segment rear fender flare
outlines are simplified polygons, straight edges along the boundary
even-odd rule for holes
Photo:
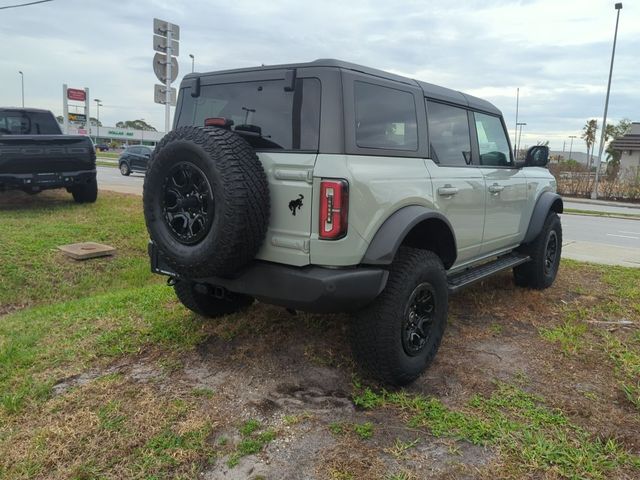
[[[402,208],[393,213],[380,227],[371,241],[361,263],[371,265],[390,265],[404,240],[416,226],[425,221],[433,219],[443,223],[448,230],[449,240],[453,243],[449,246],[452,251],[450,258],[442,260],[447,269],[456,261],[457,249],[454,231],[449,221],[443,214],[419,205],[410,205]]]

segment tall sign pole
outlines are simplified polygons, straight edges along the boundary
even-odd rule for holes
[[[167,32],[167,40],[166,55],[168,60],[166,65],[167,73],[167,77],[165,87],[165,132],[170,132],[170,117],[171,95],[172,61],[172,49],[171,45],[172,41],[172,32],[170,28]]]
[[[165,131],[168,132],[171,128],[171,124],[170,107],[176,105],[176,90],[170,85],[176,80],[178,73],[178,66],[177,57],[179,54],[179,45],[180,31],[179,26],[156,18],[154,18],[153,25],[154,34],[153,41],[153,47],[156,52],[153,61],[153,67],[157,78],[163,84],[156,84],[154,88],[154,103],[165,104]]]

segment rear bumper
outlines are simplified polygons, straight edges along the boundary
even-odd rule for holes
[[[382,268],[357,267],[353,268],[332,268],[313,266],[295,267],[267,262],[256,261],[234,278],[222,278],[214,277],[195,279],[181,277],[161,261],[154,244],[149,242],[149,252],[152,272],[202,284],[210,288],[221,287],[232,292],[250,295],[263,302],[305,311],[326,313],[355,311],[364,307],[375,299],[385,287],[389,272]]]
[[[0,173],[0,190],[6,189],[39,190],[57,188],[73,187],[73,185],[86,183],[96,178],[96,169],[89,170],[61,172],[41,173],[11,174]]]

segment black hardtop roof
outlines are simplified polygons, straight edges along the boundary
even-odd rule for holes
[[[225,74],[232,74],[265,70],[272,70],[291,69],[307,67],[321,67],[336,68],[355,71],[385,79],[419,87],[423,90],[425,96],[439,100],[464,105],[476,109],[500,115],[500,110],[486,100],[454,90],[384,71],[336,59],[318,59],[310,62],[274,65],[266,65],[244,68],[201,73],[194,73],[186,75],[184,79]]]
[[[52,113],[50,110],[34,108],[12,107],[0,107],[0,111],[16,111],[25,112],[44,113]]]

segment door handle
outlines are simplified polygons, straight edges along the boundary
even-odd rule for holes
[[[504,186],[495,183],[492,185],[488,187],[489,191],[493,194],[497,194],[504,190]]]
[[[449,184],[444,186],[437,189],[438,194],[442,196],[451,196],[456,195],[459,191],[457,187],[453,187]]]

